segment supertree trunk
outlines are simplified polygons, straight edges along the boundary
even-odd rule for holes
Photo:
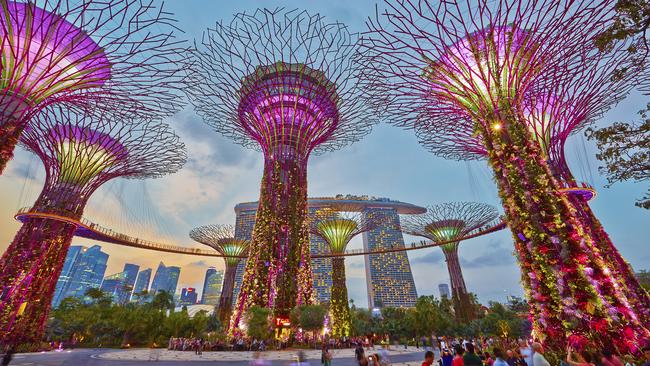
[[[13,157],[13,152],[19,140],[21,134],[25,126],[14,119],[9,119],[0,126],[0,174],[1,176],[8,163]]]
[[[13,241],[0,260],[0,282],[1,286],[0,315],[0,328],[3,342],[12,344],[29,343],[37,343],[42,339],[57,280],[76,229],[75,225],[54,219],[42,218],[28,218],[16,235]],[[72,214],[74,219],[78,219],[83,206],[82,200],[59,200],[58,205],[52,206],[60,189],[49,193],[42,193],[34,206],[33,211],[58,215],[65,214]]]
[[[281,149],[277,149],[275,154],[266,157],[257,215],[242,285],[232,325],[236,328],[243,312],[252,305],[257,305],[272,308],[275,317],[288,317],[290,310],[297,305],[310,303],[312,295],[312,279],[309,246],[309,235],[307,221],[307,195],[306,158],[283,157]]]
[[[517,243],[518,258],[522,265],[522,280],[532,304],[533,324],[537,336],[553,349],[560,350],[564,348],[570,333],[572,342],[590,341],[602,346],[614,341],[618,349],[627,351],[649,336],[648,331],[630,309],[625,296],[617,288],[608,272],[608,268],[594,245],[590,232],[580,221],[571,205],[559,192],[559,185],[553,176],[538,147],[530,136],[523,119],[507,106],[489,119],[476,124],[478,131],[483,137],[505,212],[507,222]]]
[[[623,257],[618,250],[600,222],[591,209],[587,200],[581,196],[570,194],[568,200],[576,210],[578,219],[582,222],[582,224],[589,228],[593,237],[597,248],[603,256],[603,258],[608,264],[614,278],[619,280],[617,284],[626,295],[630,304],[640,318],[642,324],[650,324],[650,298],[647,291],[640,285],[630,265]],[[562,153],[556,164],[549,164],[555,177],[573,187],[577,187],[578,185],[566,164],[566,161]]]
[[[331,329],[333,338],[347,337],[350,335],[351,325],[351,318],[348,299],[348,293],[346,283],[344,257],[334,257],[332,260],[332,283],[330,307],[330,314],[332,322]]]
[[[459,242],[445,245],[442,247],[446,262],[447,262],[447,268],[449,273],[452,291],[452,298],[456,312],[457,317],[462,321],[467,322],[473,319],[474,317],[470,301],[459,260],[458,251]]]
[[[222,323],[227,325],[231,315],[233,306],[232,299],[235,281],[236,274],[237,264],[230,264],[226,263],[226,269],[224,277],[223,285],[219,301],[219,306],[218,310],[219,318]]]

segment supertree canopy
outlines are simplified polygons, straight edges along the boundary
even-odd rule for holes
[[[30,118],[48,105],[64,102],[71,106],[112,109],[118,104],[130,103],[132,108],[126,109],[130,114],[150,117],[171,115],[183,105],[174,91],[184,85],[184,66],[188,55],[186,43],[175,38],[175,26],[168,13],[151,1],[118,0],[108,2],[100,0],[75,1],[71,0],[45,0],[38,3],[0,0],[0,32],[2,47],[2,67],[0,83],[0,174],[13,155],[13,150]]]
[[[427,213],[416,215],[406,215],[401,219],[403,232],[413,235],[425,237],[435,242],[449,242],[449,243],[441,245],[447,264],[452,290],[452,299],[457,317],[466,322],[473,319],[476,315],[472,309],[471,299],[466,287],[459,261],[458,250],[461,238],[465,237],[472,232],[495,222],[499,216],[497,210],[490,205],[471,202],[454,202],[441,204],[427,207]]]
[[[167,125],[152,121],[133,121],[121,119],[120,114],[80,113],[67,109],[50,106],[31,120],[21,139],[21,144],[40,158],[45,168],[46,176],[44,187],[30,212],[40,215],[23,219],[23,225],[0,260],[0,340],[9,343],[38,342],[42,337],[56,284],[79,219],[89,198],[95,190],[108,180],[119,177],[135,179],[154,178],[180,170],[185,160],[184,146]]]
[[[531,133],[526,110],[530,91],[544,84],[548,77],[586,61],[594,36],[609,22],[614,1],[489,1],[439,2],[397,0],[386,2],[387,10],[368,21],[369,31],[363,44],[371,51],[364,63],[382,77],[374,80],[366,96],[379,105],[388,104],[389,120],[398,125],[416,129],[420,135],[446,134],[455,138],[474,135],[479,141],[467,155],[483,150],[493,171],[505,212],[505,220],[512,231],[522,272],[522,279],[531,307],[535,336],[552,348],[564,350],[567,340],[580,347],[588,340],[599,346],[613,342],[620,351],[634,350],[650,334],[627,295],[620,278],[615,276],[598,248],[596,237],[590,227],[584,223],[561,190],[562,186],[554,176],[544,153],[545,143]],[[432,127],[432,120],[442,120],[443,114],[448,121],[439,131]],[[469,130],[458,130],[467,121],[471,124]]]
[[[219,318],[223,324],[228,324],[233,304],[233,293],[235,282],[236,270],[238,265],[246,254],[250,243],[250,241],[235,238],[235,228],[231,225],[206,225],[191,230],[189,235],[194,240],[200,243],[210,246],[224,256],[225,264],[225,274],[218,309]]]
[[[376,122],[371,110],[360,96],[362,91],[359,76],[362,67],[353,61],[358,54],[358,37],[340,23],[329,23],[321,16],[299,11],[259,9],[252,14],[240,13],[228,24],[219,23],[206,31],[197,49],[191,86],[187,90],[191,100],[199,114],[216,130],[243,145],[261,150],[265,159],[257,216],[242,286],[232,322],[236,327],[243,311],[255,304],[273,308],[275,317],[287,317],[294,305],[309,303],[312,297],[312,287],[307,218],[307,162],[310,154],[333,150],[356,141],[369,132],[372,124]]]
[[[316,211],[310,226],[310,234],[320,236],[329,246],[331,253],[338,254],[344,254],[348,244],[353,237],[377,227],[379,223],[357,212],[348,211],[345,207],[337,207],[336,209],[322,208]],[[345,267],[345,256],[333,256],[332,261],[332,283],[329,313],[331,321],[331,335],[336,338],[349,337],[351,329],[351,319],[346,282]]]
[[[638,282],[631,268],[618,251],[587,203],[594,197],[595,191],[587,185],[578,183],[569,168],[565,154],[565,146],[569,137],[599,118],[610,108],[625,97],[634,85],[633,81],[640,71],[634,61],[634,56],[627,51],[628,45],[621,44],[608,53],[598,53],[586,55],[570,67],[549,72],[528,90],[521,106],[523,117],[532,137],[538,144],[542,154],[559,186],[559,192],[564,193],[576,211],[577,219],[590,230],[599,254],[594,254],[606,262],[614,277],[619,279],[619,286],[645,324],[649,323],[650,298]],[[436,155],[459,160],[487,158],[487,152],[481,136],[474,133],[474,124],[470,118],[459,117],[452,121],[441,114],[436,114],[425,123],[421,123],[417,132],[420,142]]]

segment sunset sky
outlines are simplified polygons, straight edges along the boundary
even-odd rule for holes
[[[188,246],[193,245],[187,234],[194,227],[207,224],[234,223],[234,205],[239,202],[257,200],[263,161],[260,153],[243,148],[211,130],[189,107],[168,120],[187,145],[189,162],[180,173],[151,181],[117,180],[108,183],[93,195],[84,216],[102,225],[133,236]],[[437,203],[466,200],[489,203],[501,208],[490,172],[485,162],[470,163],[444,160],[434,156],[418,145],[413,133],[382,123],[374,128],[371,134],[356,144],[335,152],[311,157],[308,172],[310,197],[349,194],[385,197],[424,206]],[[570,139],[566,150],[575,176],[594,185],[599,193],[591,205],[621,252],[636,270],[650,269],[650,211],[634,207],[634,200],[644,194],[648,184],[621,183],[605,189],[605,179],[598,174],[594,144],[578,133]],[[236,1],[174,0],[165,2],[167,9],[174,13],[186,39],[200,38],[202,31],[219,20],[229,22],[235,12],[252,11],[259,6],[297,8],[307,5],[307,10],[347,24],[353,32],[363,31],[365,18],[375,12],[375,2],[358,0],[298,1]],[[491,300],[505,301],[506,295],[523,296],[509,231],[503,231],[462,243],[460,254],[467,287],[484,302]],[[0,181],[0,250],[7,248],[20,225],[12,217],[20,207],[32,205],[42,186],[44,174],[40,161],[27,151],[19,150]],[[207,266],[225,267],[222,259],[177,255],[134,249],[75,238],[72,245],[100,244],[110,256],[106,275],[121,271],[125,261],[155,269],[159,261],[182,267],[178,290],[187,286],[201,289]],[[440,248],[408,252],[419,295],[438,294],[437,284],[449,282],[445,262]],[[362,256],[346,259],[349,294],[357,305],[367,306],[364,264]],[[632,95],[596,123],[604,127],[615,121],[631,121],[647,101],[647,97]],[[355,238],[351,248],[361,248],[361,238]],[[405,237],[407,243],[421,238]]]

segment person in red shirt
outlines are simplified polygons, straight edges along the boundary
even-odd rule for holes
[[[431,351],[426,351],[425,356],[425,358],[422,364],[422,366],[430,366],[433,364],[434,360],[434,353]]]
[[[452,361],[452,366],[464,366],[464,364],[463,355],[464,351],[462,347],[458,346],[455,350],[455,356]]]

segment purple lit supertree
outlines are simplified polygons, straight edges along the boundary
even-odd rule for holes
[[[636,278],[632,269],[619,252],[589,206],[588,201],[594,197],[595,191],[587,185],[578,183],[569,168],[565,154],[565,145],[569,137],[589,125],[610,108],[625,97],[634,85],[633,81],[639,71],[633,61],[633,55],[627,52],[627,45],[618,45],[617,52],[589,54],[576,67],[550,72],[536,85],[528,91],[522,105],[526,124],[532,136],[540,146],[540,150],[560,188],[576,211],[577,217],[591,232],[598,253],[593,254],[606,262],[613,277],[620,279],[618,285],[627,297],[630,303],[645,324],[650,322],[650,299]],[[433,153],[450,159],[464,160],[488,158],[481,136],[474,134],[472,120],[457,118],[451,124],[447,116],[433,115],[426,124],[422,123],[417,133],[421,144]],[[621,68],[628,68],[626,73],[621,72]]]
[[[252,14],[240,13],[228,24],[219,23],[206,31],[196,53],[191,86],[187,91],[198,113],[216,130],[243,145],[261,150],[265,161],[257,215],[244,277],[231,328],[236,328],[243,312],[253,304],[274,308],[274,316],[286,318],[294,305],[312,302],[312,287],[307,218],[307,162],[310,154],[333,150],[356,141],[369,132],[372,124],[376,122],[371,110],[360,97],[362,89],[358,76],[363,69],[354,60],[358,52],[358,38],[341,23],[327,23],[323,17],[299,11],[259,9]]]
[[[76,111],[51,106],[32,119],[21,136],[21,144],[40,158],[45,168],[46,176],[43,190],[30,211],[40,215],[23,219],[23,224],[13,241],[0,259],[0,340],[10,344],[39,342],[43,334],[54,291],[67,251],[76,229],[76,223],[81,218],[85,205],[95,190],[109,180],[120,177],[135,179],[154,178],[178,171],[185,161],[184,145],[167,125],[154,121],[140,120],[136,123],[122,119],[119,114],[80,113]]]
[[[497,210],[491,205],[472,202],[455,202],[441,204],[427,207],[427,213],[416,215],[405,215],[401,220],[402,231],[409,234],[424,237],[436,242],[443,242],[452,241],[441,246],[446,259],[452,290],[452,299],[456,315],[461,321],[468,322],[477,316],[472,308],[472,303],[463,277],[458,254],[458,250],[460,242],[451,240],[463,238],[472,232],[495,222],[499,217]]]
[[[188,56],[186,43],[175,38],[176,28],[168,13],[150,0],[141,1],[125,0],[108,1],[98,0],[44,0],[37,3],[6,0],[0,0],[0,32],[2,47],[2,67],[0,85],[0,175],[10,159],[22,132],[33,116],[47,106],[61,102],[82,108],[88,103],[94,108],[114,109],[116,105],[130,103],[129,113],[147,117],[172,115],[184,104],[174,91],[184,85],[184,67]]]
[[[189,235],[194,240],[200,243],[210,246],[224,256],[225,266],[225,273],[218,308],[219,319],[223,324],[228,325],[233,305],[233,293],[235,282],[236,269],[245,254],[246,254],[251,241],[235,239],[235,228],[231,225],[206,225],[191,230]]]
[[[522,273],[522,281],[530,304],[535,336],[553,349],[563,350],[567,341],[580,348],[590,341],[598,347],[613,342],[620,351],[635,351],[638,344],[650,337],[650,332],[628,297],[621,279],[612,274],[609,264],[598,248],[596,236],[566,197],[545,156],[543,142],[531,133],[529,122],[531,90],[537,90],[555,75],[558,83],[568,77],[560,71],[579,67],[591,54],[592,40],[610,20],[613,1],[489,1],[485,0],[432,3],[421,1],[396,0],[386,2],[387,9],[369,22],[364,44],[371,52],[363,63],[382,77],[369,84],[368,97],[379,105],[388,104],[389,120],[400,126],[416,129],[420,135],[446,134],[454,139],[465,136],[474,136],[481,142],[462,152],[470,156],[483,149],[493,171],[505,213],[505,219],[512,232]],[[468,121],[471,129],[460,128]],[[537,100],[545,98],[539,93]]]
[[[314,213],[310,227],[310,234],[320,236],[328,245],[332,254],[344,254],[348,244],[355,236],[373,229],[380,224],[377,220],[370,219],[358,212],[354,212],[342,206],[335,209],[325,207],[318,210]],[[352,322],[350,313],[345,271],[345,256],[333,256],[332,261],[332,282],[329,312],[331,323],[331,335],[336,338],[350,337]]]

